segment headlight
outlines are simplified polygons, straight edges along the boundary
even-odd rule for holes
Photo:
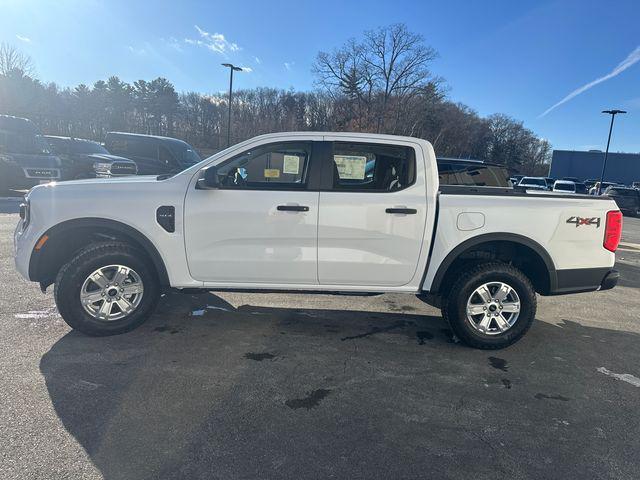
[[[23,222],[23,223],[22,227],[24,231],[28,225],[30,220],[30,203],[28,199],[25,199],[25,202],[21,203],[19,209],[19,215]]]

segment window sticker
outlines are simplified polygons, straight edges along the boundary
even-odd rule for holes
[[[280,176],[280,170],[278,169],[264,169],[264,178],[279,178]]]
[[[352,180],[362,180],[365,178],[365,174],[367,158],[366,156],[335,155],[334,155],[334,161],[338,170],[339,179],[343,180],[345,179]]]
[[[291,174],[298,175],[300,168],[300,157],[296,155],[284,155],[283,168],[283,174]]]

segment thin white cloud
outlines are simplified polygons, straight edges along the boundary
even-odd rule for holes
[[[243,71],[244,72],[250,73],[254,71],[253,70],[251,67],[244,66],[241,67]]]
[[[573,91],[558,102],[550,107],[537,118],[543,117],[559,106],[565,103],[595,86],[610,79],[615,77],[632,66],[640,60],[640,46],[638,46],[621,62],[609,73],[592,81],[581,87]]]
[[[132,53],[138,55],[145,55],[147,52],[145,48],[136,48],[130,45],[126,48]]]
[[[222,33],[211,33],[201,29],[197,24],[194,28],[198,31],[200,38],[197,39],[185,38],[184,42],[188,44],[202,46],[216,53],[223,54],[230,52],[235,52],[242,49],[236,43],[228,41]]]
[[[22,42],[26,43],[30,43],[32,42],[31,38],[24,36],[16,34],[16,38]]]
[[[255,58],[254,56],[254,59],[255,63],[260,64],[262,63],[260,58],[256,56]]]
[[[293,67],[295,64],[295,62],[291,61],[293,62],[284,62],[284,66],[287,71],[291,71]]]

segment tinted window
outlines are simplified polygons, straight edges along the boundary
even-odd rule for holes
[[[80,141],[76,140],[76,141],[71,142],[70,146],[73,153],[82,154],[95,154],[93,153],[102,154],[107,154],[109,153],[103,146],[96,142],[88,141]]]
[[[587,188],[585,184],[581,183],[576,183],[576,193],[582,194],[586,194],[587,192]]]
[[[49,145],[42,136],[29,133],[17,133],[13,131],[5,130],[0,129],[0,150],[10,153],[25,154],[45,154],[49,153]]]
[[[340,190],[394,191],[405,188],[415,180],[415,160],[413,148],[407,147],[372,144],[360,144],[341,142],[334,142],[331,166],[333,170],[333,189]]]
[[[287,143],[272,144],[247,151],[225,163],[217,169],[219,183],[224,187],[235,188],[256,188],[260,189],[269,188],[305,188],[311,152],[311,144],[306,142],[285,142]]]
[[[564,191],[569,191],[573,192],[574,190],[574,186],[571,184],[562,183],[560,184],[555,184],[554,188],[555,190]]]
[[[60,138],[46,138],[46,140],[50,146],[52,152],[60,154],[69,154],[69,140]]]
[[[111,153],[124,156],[134,156],[154,159],[158,159],[158,150],[155,142],[149,140],[149,139],[141,137],[139,138],[114,136],[107,140],[108,149]]]
[[[480,163],[476,164],[471,164],[463,162],[455,162],[442,160],[438,160],[439,181],[441,185],[466,185],[477,186],[500,187],[511,187],[510,179],[506,170],[502,167]]]
[[[158,157],[161,162],[169,166],[174,167],[179,166],[174,155],[172,151],[165,146],[161,145],[158,148]]]

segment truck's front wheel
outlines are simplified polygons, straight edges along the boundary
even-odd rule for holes
[[[452,286],[449,294],[443,305],[443,313],[455,334],[467,345],[483,349],[500,349],[512,344],[521,338],[531,326],[536,313],[536,300],[535,291],[528,278],[518,269],[510,265],[502,263],[487,263],[476,266],[461,276]]]
[[[144,254],[127,244],[116,242],[100,242],[89,246],[82,250],[69,262],[61,268],[56,279],[54,293],[56,304],[59,312],[68,325],[86,334],[94,336],[114,335],[129,331],[139,326],[151,315],[159,297],[160,289],[154,269],[146,259]]]

